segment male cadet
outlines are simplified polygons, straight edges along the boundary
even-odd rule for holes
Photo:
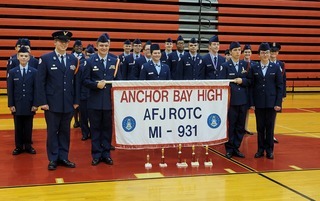
[[[121,70],[122,78],[125,80],[130,80],[129,74],[130,75],[133,73],[131,72],[133,69],[135,64],[135,60],[139,58],[140,58],[141,54],[140,54],[142,47],[142,43],[140,39],[135,39],[133,42],[133,51],[130,55],[126,56],[121,67],[120,66]]]
[[[16,147],[13,151],[12,155],[17,155],[25,151],[31,154],[36,154],[35,149],[31,145],[32,141],[33,117],[37,108],[35,103],[36,99],[36,85],[35,81],[37,72],[37,70],[28,64],[30,57],[29,51],[25,46],[21,46],[18,52],[17,57],[20,64],[9,71],[7,80],[8,102],[8,106],[13,115],[14,119],[15,131],[15,145]]]
[[[244,130],[248,99],[248,87],[250,83],[247,77],[248,71],[246,70],[248,63],[240,59],[241,53],[241,47],[239,42],[232,42],[229,47],[231,58],[229,61],[222,64],[222,69],[220,73],[220,79],[231,79],[234,81],[230,83],[230,92],[231,96],[230,99],[230,103],[228,111],[228,142],[225,143],[226,152],[226,156],[229,160],[233,156],[244,158],[246,156],[238,150],[240,146],[244,135]]]
[[[97,40],[97,52],[93,55],[83,64],[84,68],[84,78],[85,76],[84,85],[90,89],[88,100],[88,113],[90,122],[91,140],[92,145],[91,150],[92,160],[91,165],[96,166],[102,161],[109,165],[113,165],[113,161],[111,158],[110,153],[112,138],[112,115],[111,92],[111,84],[105,83],[110,80],[121,80],[121,73],[118,68],[120,60],[109,55],[110,39],[107,34],[102,34]]]
[[[151,41],[148,41],[144,44],[143,49],[143,56],[139,57],[141,58],[136,59],[135,64],[132,71],[130,72],[132,72],[129,76],[129,80],[138,80],[139,78],[142,65],[150,61],[151,59],[151,55],[150,51]]]
[[[181,58],[184,55],[188,53],[184,51],[184,43],[185,43],[183,38],[180,34],[177,39],[176,44],[177,50],[168,55],[167,64],[169,66],[171,73],[171,77],[173,80],[177,80],[177,78],[176,71],[178,62]]]
[[[95,49],[93,45],[94,44],[88,44],[85,50],[85,58],[87,59],[88,58],[95,53]]]
[[[165,42],[165,49],[161,54],[161,59],[160,59],[162,63],[167,63],[168,57],[168,56],[171,52],[172,54],[173,42],[171,38],[167,38],[167,40]]]
[[[282,73],[279,66],[269,61],[270,55],[270,47],[268,43],[261,43],[258,51],[260,58],[260,62],[258,62],[251,67],[248,77],[251,81],[250,92],[250,103],[251,107],[255,112],[258,143],[258,150],[254,157],[257,158],[263,157],[265,152],[268,159],[274,159],[274,139],[273,141],[276,113],[276,112],[281,110],[283,87],[283,80]]]
[[[15,51],[16,49],[17,53],[20,48],[20,46],[25,46],[28,50],[30,54],[31,52],[31,44],[29,40],[30,39],[24,38],[19,38],[16,44]],[[12,55],[8,61],[7,66],[7,72],[11,69],[19,65],[19,60],[17,58],[17,54],[13,55]],[[30,57],[29,62],[28,62],[30,66],[37,69],[38,65],[38,60],[34,57],[31,54]]]
[[[285,63],[279,60],[277,60],[277,57],[281,48],[281,45],[279,43],[273,42],[274,43],[269,43],[270,49],[270,62],[274,63],[280,66],[280,70],[281,70],[283,78],[283,102],[286,96],[286,74]],[[274,136],[274,141],[275,143],[279,143],[279,142]],[[281,112],[281,111],[282,110],[278,111]]]
[[[189,53],[188,53],[183,56],[182,57],[178,63],[177,68],[176,74],[178,79],[181,80],[193,80],[204,79],[205,77],[204,66],[202,61],[202,57],[197,53],[198,49],[198,44],[197,39],[193,38],[189,41],[188,47]]]
[[[226,62],[230,60],[231,59],[231,55],[229,49],[226,49],[225,52],[225,60]]]
[[[80,62],[84,60],[85,58],[84,54],[81,52],[83,52],[83,48],[82,41],[80,40],[76,40],[74,43],[73,47],[72,52],[73,55],[80,60]],[[75,121],[73,125],[74,128],[76,128],[80,127],[79,116],[79,108],[80,107],[76,108],[74,112],[74,116],[73,116]]]
[[[205,66],[205,78],[208,79],[220,79],[219,76],[221,70],[221,66],[226,60],[224,57],[218,54],[219,49],[220,45],[218,36],[212,36],[209,40],[208,47],[209,53],[204,56],[203,57],[203,62]]]
[[[80,86],[76,79],[76,74],[78,70],[78,59],[73,54],[69,54],[66,52],[70,40],[72,36],[71,32],[63,30],[52,33],[52,37],[54,38],[55,50],[52,52],[42,55],[39,60],[37,81],[38,91],[38,104],[43,111],[44,109],[45,118],[47,126],[47,154],[49,161],[48,170],[55,170],[59,164],[60,165],[71,168],[75,168],[75,164],[68,159],[70,143],[70,123],[73,115],[74,109],[78,107],[79,103],[79,96]]]
[[[243,49],[243,53],[244,57],[243,59],[246,63],[247,61],[248,67],[247,65],[246,71],[250,72],[249,71],[250,67],[256,63],[256,62],[251,60],[252,52],[251,45],[249,44],[245,44]],[[250,108],[249,101],[247,106],[248,106],[246,115],[245,128],[245,133],[251,135],[253,135],[253,133],[249,131],[248,127],[249,115],[249,110]],[[249,93],[248,94],[249,96]]]
[[[122,64],[126,56],[129,56],[132,49],[131,41],[130,40],[126,40],[125,42],[124,40],[123,48],[124,52],[119,55],[118,57],[120,60],[120,64]]]
[[[146,63],[143,64],[141,69],[140,76],[140,80],[171,80],[171,75],[170,71],[169,66],[161,62],[161,53],[160,46],[157,44],[152,44],[150,47],[150,48],[152,59],[150,62]]]

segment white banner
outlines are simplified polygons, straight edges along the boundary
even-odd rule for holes
[[[132,149],[143,148],[176,147],[179,143],[185,146],[198,145],[211,145],[223,143],[227,141],[227,114],[229,98],[229,80],[201,80],[193,81],[124,81],[112,82],[114,116],[114,131],[116,139],[116,146],[122,148],[128,148]]]

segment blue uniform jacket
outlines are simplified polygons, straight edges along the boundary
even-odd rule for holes
[[[276,60],[276,65],[277,63],[280,67],[281,73],[282,71],[283,81],[283,97],[286,97],[286,74],[285,63],[279,60]]]
[[[145,56],[141,56],[141,57],[135,60],[135,63],[130,75],[129,76],[129,80],[139,80],[139,78],[141,70],[143,64],[147,63],[147,60]]]
[[[130,55],[126,56],[121,67],[120,66],[122,77],[122,79],[126,80],[130,80],[131,79],[130,75],[134,74],[132,72],[134,68],[135,62],[134,57],[133,59],[133,54],[131,53]]]
[[[220,76],[220,72],[222,68],[221,67],[222,64],[225,63],[225,58],[223,56],[219,55],[218,54],[217,64],[218,65],[214,66],[213,62],[209,53],[203,56],[203,62],[205,66],[205,79],[222,79],[218,76]]]
[[[16,110],[15,115],[32,115],[35,113],[31,111],[32,106],[36,106],[36,99],[37,101],[36,94],[36,81],[37,71],[35,68],[28,66],[28,70],[26,76],[22,77],[20,69],[20,65],[10,70],[8,74],[7,82],[8,102],[8,107],[10,107],[15,106]]]
[[[250,94],[250,105],[259,108],[272,108],[275,106],[280,106],[281,108],[282,103],[283,83],[283,79],[281,71],[278,65],[274,64],[270,62],[265,76],[263,74],[261,67],[260,62],[259,62],[252,66],[251,66],[248,77],[251,81]]]
[[[151,60],[150,62],[143,64],[142,68],[141,69],[140,76],[140,80],[171,80],[171,75],[170,71],[169,66],[160,62],[161,68],[159,75],[155,67],[153,62]]]
[[[120,61],[112,56],[108,55],[107,58],[107,64],[105,69],[97,53],[96,53],[91,57],[83,64],[84,72],[84,85],[90,89],[87,108],[89,109],[104,110],[112,110],[111,97],[111,84],[106,84],[106,87],[103,89],[99,89],[97,86],[97,82],[101,80],[122,80],[121,73],[117,65],[119,65]]]
[[[239,71],[237,71],[231,59],[228,61],[222,64],[222,69],[220,73],[220,78],[223,79],[229,79],[242,78],[242,84],[237,84],[233,82],[230,82],[229,87],[230,85],[231,94],[230,101],[230,105],[243,105],[248,103],[248,86],[250,85],[250,81],[251,80],[247,79],[248,71],[246,70],[248,66],[248,63],[242,60],[239,61]]]
[[[76,75],[78,68],[78,59],[74,55],[70,54],[66,54],[66,67],[61,64],[55,52],[54,51],[47,54],[41,56],[39,60],[37,81],[38,91],[38,106],[48,104],[49,106],[49,110],[53,112],[64,113],[72,112],[74,109],[73,104],[79,104],[80,100],[79,101],[80,95],[79,96],[80,88],[80,82],[76,80]]]
[[[160,61],[165,64],[167,64],[168,58],[169,58],[169,54],[173,53],[172,52],[167,55],[165,51],[163,51],[162,53],[161,51],[161,56]]]
[[[173,52],[168,55],[167,64],[169,66],[171,73],[171,77],[173,80],[177,80],[178,79],[177,76],[178,78],[177,71],[177,66],[180,59],[179,54],[181,54],[177,51],[175,51]],[[189,53],[185,51],[182,56],[186,54],[187,54]]]
[[[202,61],[202,57],[198,54],[197,53],[195,61],[193,61],[189,53],[187,53],[180,59],[177,65],[176,78],[177,76],[178,80],[196,80],[205,79],[205,75],[204,64]]]

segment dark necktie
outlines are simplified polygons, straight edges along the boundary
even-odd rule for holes
[[[196,59],[195,55],[194,57],[193,55],[192,60],[195,61]]]
[[[106,67],[104,60],[105,59],[101,59],[101,62],[103,65],[105,69]]]
[[[64,60],[64,56],[62,55],[60,56],[61,60],[61,63],[64,68],[66,68],[66,66]]]
[[[26,70],[27,69],[23,68],[23,75],[22,73],[23,79],[26,75]]]
[[[182,57],[182,53],[180,53],[179,56],[180,59]]]
[[[138,56],[137,54],[135,59],[138,59],[139,58],[139,54]]]
[[[214,64],[216,67],[217,63],[217,57],[214,57]]]
[[[235,68],[238,73],[239,71],[239,67],[237,62],[235,65]]]

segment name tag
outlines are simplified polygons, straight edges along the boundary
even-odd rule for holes
[[[20,79],[18,78],[14,78],[14,81],[18,81]]]
[[[154,74],[154,72],[149,72],[148,75],[150,75]]]
[[[135,61],[132,62],[134,63],[129,63],[129,65],[134,65],[135,63]]]
[[[254,75],[258,75],[258,73],[254,73]]]
[[[176,60],[172,60],[172,62],[176,62]]]
[[[270,75],[275,75],[275,73],[270,73]]]
[[[191,64],[190,63],[186,63],[186,66],[190,66]]]
[[[212,65],[213,64],[208,64],[207,67],[211,67]]]
[[[99,68],[96,66],[94,66],[92,70],[93,71],[99,71]]]
[[[235,75],[235,73],[229,73],[229,75]]]
[[[56,70],[58,68],[56,67],[51,67],[51,70]]]

